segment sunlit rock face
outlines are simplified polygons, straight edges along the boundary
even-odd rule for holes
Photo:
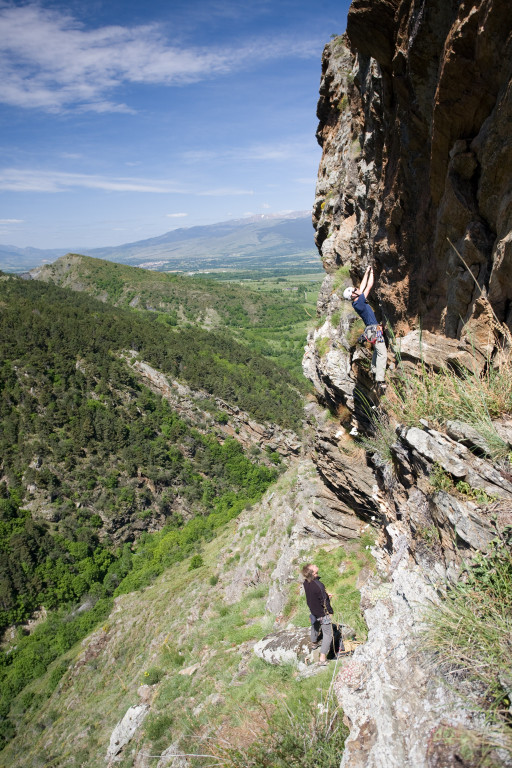
[[[319,298],[317,327],[309,333],[303,364],[305,376],[312,382],[319,406],[310,418],[314,426],[313,460],[326,487],[339,501],[330,521],[336,538],[348,540],[358,518],[377,531],[377,573],[361,586],[362,606],[369,630],[368,643],[357,649],[349,666],[336,680],[336,691],[351,731],[341,765],[352,768],[457,765],[456,753],[435,754],[431,736],[446,723],[472,729],[472,719],[454,693],[426,676],[418,652],[418,632],[422,627],[424,604],[435,602],[441,585],[457,579],[462,561],[477,550],[486,550],[497,531],[512,522],[512,479],[505,467],[493,462],[487,441],[460,417],[439,433],[426,417],[414,428],[392,423],[387,460],[350,439],[370,434],[380,401],[372,387],[369,354],[358,344],[358,318],[341,296],[344,287],[360,283],[367,266],[374,266],[376,282],[370,298],[379,321],[388,323],[388,366],[466,367],[479,374],[506,334],[499,324],[512,328],[512,143],[510,136],[512,101],[512,19],[508,0],[427,0],[352,0],[346,34],[326,45],[322,63],[317,138],[323,150],[313,210],[316,242],[326,275]],[[485,491],[493,505],[456,492],[455,483]],[[495,420],[494,431],[512,449],[510,419]],[[452,485],[436,489],[431,482],[436,471],[453,478]]]
[[[512,145],[510,141],[512,50],[510,39],[510,7],[506,0],[493,0],[459,3],[436,0],[422,4],[404,0],[354,0],[349,13],[346,36],[334,40],[325,48],[318,111],[318,138],[324,152],[320,167],[314,211],[317,241],[325,268],[332,275],[341,264],[349,264],[353,280],[361,279],[366,264],[374,262],[378,284],[376,292],[381,310],[398,331],[411,329],[421,320],[422,327],[452,337],[477,336],[487,321],[476,304],[481,288],[488,296],[499,319],[512,326],[512,175]],[[450,243],[460,252],[466,267]]]
[[[470,0],[464,3],[433,0],[423,4],[405,0],[354,0],[349,11],[346,35],[334,39],[324,50],[318,107],[318,140],[322,149],[313,214],[317,246],[326,274],[318,303],[319,323],[309,334],[303,362],[304,375],[313,383],[318,401],[337,420],[327,440],[325,426],[318,427],[316,463],[327,485],[350,507],[345,466],[361,466],[359,487],[367,488],[367,498],[372,498],[371,484],[363,477],[368,463],[343,451],[343,439],[351,432],[368,433],[378,400],[373,390],[369,353],[357,344],[358,320],[350,305],[340,297],[345,286],[359,283],[368,264],[374,266],[376,282],[370,297],[378,319],[388,324],[388,366],[396,364],[395,352],[405,366],[423,362],[435,368],[460,364],[480,373],[494,350],[498,320],[512,328],[512,144],[510,137],[512,85],[511,9],[507,0]],[[374,513],[372,502],[366,504],[369,516]]]

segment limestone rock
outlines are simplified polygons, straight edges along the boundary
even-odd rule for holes
[[[464,367],[474,373],[480,374],[486,362],[484,355],[468,343],[425,331],[414,330],[402,338],[397,339],[396,346],[401,359],[424,364],[437,370],[443,368]]]
[[[313,657],[311,651],[309,631],[303,628],[295,628],[293,629],[286,629],[272,635],[270,635],[257,642],[254,647],[254,653],[265,662],[274,665],[287,665],[292,664],[302,671],[306,669],[308,665],[313,662]]]
[[[163,752],[157,764],[157,768],[187,768],[190,764],[188,760],[181,752],[177,744],[172,744]]]
[[[373,262],[377,268],[379,305],[396,329],[411,329],[411,320],[421,316],[423,329],[458,339],[479,312],[477,304],[486,291],[499,320],[511,323],[509,304],[512,294],[512,184],[509,170],[512,163],[512,149],[508,140],[512,98],[512,56],[509,8],[504,0],[475,0],[462,6],[435,0],[426,7],[407,0],[353,0],[348,16],[346,36],[334,40],[325,49],[318,112],[320,123],[316,134],[323,150],[313,217],[319,249],[327,272],[332,273],[341,263],[350,265],[354,281],[361,278],[366,264]],[[490,323],[474,327],[473,344],[485,352],[489,341]],[[339,236],[351,216],[350,236]],[[450,243],[460,252],[464,264]]]
[[[129,708],[122,719],[115,727],[110,739],[110,743],[107,751],[106,760],[109,765],[121,759],[120,753],[133,737],[143,722],[149,711],[149,707],[145,704],[139,704]]]
[[[335,681],[335,687],[341,706],[351,726],[340,768],[361,768],[381,766],[388,768],[402,768],[406,765],[413,765],[417,768],[428,768],[426,752],[431,732],[448,713],[454,723],[467,725],[468,719],[461,702],[430,673],[418,653],[417,633],[422,624],[422,605],[437,601],[435,591],[426,584],[421,573],[411,567],[406,555],[391,574],[387,565],[381,560],[381,577],[385,577],[385,582],[369,581],[362,589],[362,598],[366,608],[365,617],[369,627],[368,641],[356,650],[351,660],[344,664]],[[389,531],[395,537],[399,531]]]
[[[464,503],[445,492],[439,492],[436,496],[436,516],[439,522],[443,523],[443,514],[460,539],[475,550],[484,551],[496,535],[496,530],[491,524],[478,510],[477,506],[469,502]]]
[[[423,430],[413,427],[409,429],[401,429],[401,437],[416,453],[420,457],[432,463],[438,464],[448,473],[458,479],[468,483],[472,488],[482,489],[488,494],[499,498],[512,500],[512,483],[489,462],[474,456],[465,446],[434,430]]]
[[[460,442],[471,450],[477,449],[488,456],[492,453],[488,443],[482,435],[472,426],[460,420],[454,420],[446,422],[446,430],[448,435],[453,439]]]

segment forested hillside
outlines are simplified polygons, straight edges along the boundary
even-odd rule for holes
[[[244,409],[256,419],[299,429],[303,405],[290,375],[272,363],[225,336],[198,329],[173,329],[157,315],[116,309],[85,296],[47,284],[4,276],[0,281],[1,414],[0,539],[3,554],[0,578],[0,626],[24,619],[39,605],[51,608],[90,592],[103,596],[113,591],[130,566],[117,547],[143,531],[160,529],[165,525],[181,530],[186,520],[215,512],[227,518],[260,495],[276,475],[271,463],[257,463],[258,447],[250,460],[235,439],[220,441],[179,417],[165,400],[142,385],[123,355],[126,351],[197,389],[202,389]],[[205,532],[198,529],[188,543]]]
[[[157,272],[75,254],[68,254],[49,265],[33,270],[31,274],[36,279],[87,293],[104,302],[120,307],[164,313],[168,324],[173,327],[199,326],[210,330],[228,329],[231,336],[296,373],[297,383],[305,387],[300,365],[307,323],[314,314],[318,285],[304,276],[297,276],[289,284],[282,278],[283,284],[267,284],[263,287],[252,281],[242,286],[236,282],[186,276],[174,273]]]

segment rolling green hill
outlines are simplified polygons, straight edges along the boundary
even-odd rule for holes
[[[80,278],[85,282],[84,264],[91,268],[81,292],[49,283],[0,274],[0,547],[0,630],[25,621],[41,606],[49,614],[32,640],[20,633],[15,648],[0,652],[0,677],[2,681],[0,745],[11,741],[20,722],[12,707],[27,686],[56,663],[51,685],[57,683],[64,667],[57,659],[110,614],[113,596],[149,585],[167,567],[192,556],[191,563],[201,567],[200,545],[216,536],[216,530],[258,500],[279,474],[279,454],[266,451],[261,440],[246,453],[238,441],[215,427],[217,397],[256,420],[299,432],[303,416],[303,401],[293,374],[229,335],[229,323],[237,321],[248,330],[254,330],[260,322],[279,329],[287,311],[292,325],[301,305],[265,295],[243,302],[246,293],[237,286],[204,286],[188,280],[73,256],[72,265],[81,267]],[[199,409],[196,421],[178,414],[165,396],[146,387],[135,363],[148,365],[168,377],[172,387],[186,385],[206,399],[204,409],[214,416],[206,424]],[[196,310],[203,320],[210,310],[213,296],[223,330],[210,331],[192,321]],[[135,273],[145,311],[136,311],[124,293]],[[152,312],[147,305],[158,296],[163,304],[168,293],[167,311]],[[118,307],[87,294],[101,289]],[[187,307],[191,319],[183,318],[182,306]]]
[[[69,254],[50,264],[32,271],[32,276],[39,281],[49,282],[80,292],[85,292],[104,302],[120,307],[163,313],[167,324],[173,327],[199,326],[208,330],[221,329],[228,330],[230,335],[295,373],[298,387],[305,388],[301,367],[301,361],[307,326],[314,314],[318,285],[305,282],[299,277],[290,282],[266,284],[261,290],[234,282],[199,279],[171,273],[156,272],[75,254]]]
[[[23,619],[40,603],[53,607],[95,589],[103,595],[107,577],[107,592],[115,587],[119,546],[146,531],[169,525],[180,527],[187,520],[215,512],[229,516],[260,495],[276,474],[271,462],[261,463],[246,456],[237,441],[204,429],[179,416],[165,399],[147,389],[129,365],[129,359],[142,359],[173,378],[247,411],[254,419],[298,430],[302,417],[302,401],[291,376],[276,365],[226,336],[196,328],[175,329],[154,315],[113,308],[88,296],[39,282],[4,276],[0,281],[0,422],[0,540],[4,555],[0,577],[0,625]]]

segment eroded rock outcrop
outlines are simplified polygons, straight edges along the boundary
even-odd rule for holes
[[[342,526],[353,517],[372,523],[377,533],[377,577],[360,588],[370,637],[337,681],[338,696],[352,728],[341,766],[366,767],[455,765],[453,754],[435,755],[431,735],[447,721],[455,728],[472,728],[471,718],[453,693],[430,681],[418,653],[418,632],[422,627],[424,604],[436,602],[439,586],[457,578],[462,561],[477,550],[484,550],[500,529],[512,522],[512,478],[508,462],[495,463],[487,437],[461,418],[452,418],[442,431],[431,426],[428,413],[415,426],[382,422],[391,433],[387,458],[350,438],[370,436],[381,410],[371,377],[369,353],[355,343],[362,329],[350,305],[339,299],[344,286],[359,283],[368,264],[375,268],[376,284],[370,298],[379,320],[388,324],[388,366],[400,365],[405,374],[419,365],[435,370],[449,367],[481,373],[500,345],[511,345],[512,311],[512,146],[509,137],[512,90],[512,16],[505,0],[415,3],[410,0],[352,0],[345,36],[333,40],[324,50],[317,137],[323,149],[313,214],[318,249],[326,274],[316,310],[323,321],[309,336],[303,363],[305,375],[314,385],[319,405],[330,415],[309,414],[315,425],[314,461],[327,489],[340,501],[332,521],[340,538],[349,538]],[[511,447],[509,416],[488,425],[495,436]]]
[[[441,0],[418,4],[407,0],[354,0],[348,16],[347,34],[326,46],[320,95],[318,139],[324,151],[320,169],[314,211],[317,240],[326,269],[332,274],[341,264],[349,264],[354,278],[361,277],[366,263],[374,262],[379,280],[378,295],[381,312],[398,328],[410,329],[420,317],[424,330],[440,331],[450,337],[479,334],[481,309],[476,305],[481,291],[487,294],[499,320],[511,325],[512,271],[511,249],[512,211],[511,183],[512,147],[509,140],[512,58],[510,7],[506,0],[473,0],[462,3],[447,3]],[[468,266],[464,265],[448,241],[452,242]]]
[[[149,711],[148,704],[138,704],[129,708],[123,718],[116,726],[111,736],[109,747],[107,751],[106,760],[109,766],[121,760],[121,754],[123,750],[133,737],[142,724]]]
[[[242,444],[245,449],[264,446],[284,457],[296,456],[300,453],[301,445],[299,438],[292,430],[283,429],[273,423],[260,424],[250,417],[247,413],[217,397],[213,397],[204,391],[193,391],[189,387],[167,377],[148,364],[134,358],[133,362],[129,360],[133,368],[140,374],[147,385],[170,402],[177,413],[194,421],[198,430],[209,434],[214,429],[227,437],[232,437]],[[203,406],[207,403],[217,411],[217,418]],[[199,423],[200,419],[205,422],[204,428]]]
[[[502,0],[474,0],[461,4],[432,3],[418,5],[408,0],[354,0],[349,13],[346,34],[325,48],[318,114],[320,121],[317,137],[323,148],[313,218],[320,255],[327,274],[317,307],[324,324],[310,333],[303,363],[304,372],[314,385],[320,405],[329,409],[331,420],[315,415],[315,462],[326,485],[341,503],[336,512],[342,525],[353,515],[372,521],[408,520],[412,554],[420,525],[410,509],[425,509],[425,525],[452,528],[445,541],[441,535],[442,568],[457,564],[444,555],[458,550],[462,517],[467,521],[465,547],[477,547],[488,539],[486,512],[474,511],[475,503],[455,492],[449,503],[434,496],[428,478],[437,465],[454,480],[481,490],[507,507],[512,487],[507,472],[492,465],[485,439],[468,425],[450,423],[444,435],[425,426],[398,429],[392,451],[395,473],[386,470],[380,459],[356,450],[348,435],[369,433],[380,401],[373,391],[367,351],[357,346],[357,318],[350,305],[340,300],[340,288],[361,278],[367,264],[375,266],[376,284],[373,295],[377,316],[392,323],[396,338],[389,337],[389,364],[392,369],[396,358],[407,369],[421,363],[436,370],[448,366],[482,372],[496,344],[500,324],[503,338],[511,324],[512,268],[506,255],[512,229],[512,175],[512,144],[506,139],[512,81],[512,27],[509,6]],[[480,533],[471,535],[469,520],[479,517]],[[393,515],[383,514],[383,498]]]

